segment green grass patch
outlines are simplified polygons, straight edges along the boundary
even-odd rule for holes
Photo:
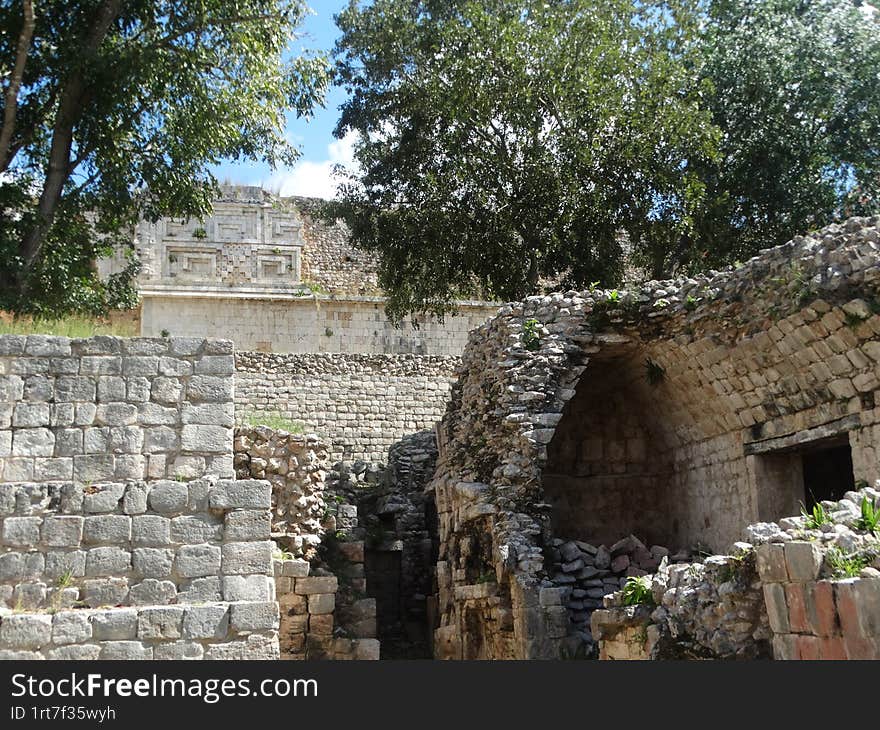
[[[282,414],[275,412],[260,412],[250,414],[247,418],[247,423],[252,426],[265,426],[274,430],[285,431],[294,434],[301,434],[305,432],[305,426],[303,423],[286,418]]]
[[[122,337],[135,337],[139,335],[137,325],[133,322],[115,322],[78,316],[70,316],[58,319],[6,318],[0,316],[0,335],[9,334],[18,335],[43,334],[61,336],[72,338],[86,338],[97,335],[110,335]]]

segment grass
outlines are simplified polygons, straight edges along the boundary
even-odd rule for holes
[[[823,525],[832,523],[833,521],[830,516],[821,505],[817,503],[813,507],[811,512],[807,512],[805,504],[801,503],[801,513],[806,521],[806,527],[809,529],[818,529]]]
[[[285,431],[294,434],[301,434],[305,432],[305,425],[300,422],[291,420],[276,412],[262,412],[250,414],[247,418],[247,423],[252,426],[265,426],[274,430]]]
[[[862,569],[866,567],[872,562],[873,556],[868,554],[852,553],[846,554],[838,548],[830,548],[827,552],[825,558],[834,578],[846,578],[857,577]]]
[[[71,316],[58,319],[34,319],[29,317],[13,318],[5,316],[0,316],[0,335],[9,334],[18,335],[43,334],[63,336],[73,338],[86,338],[96,335],[113,335],[123,337],[134,337],[139,335],[137,325],[133,322],[113,322],[81,316]]]

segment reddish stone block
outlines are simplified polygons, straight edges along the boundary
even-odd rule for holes
[[[807,616],[812,633],[821,637],[829,637],[839,634],[833,587],[831,581],[821,581],[807,586],[805,592]]]
[[[819,639],[813,636],[803,635],[798,635],[796,639],[798,658],[802,660],[817,660],[820,658],[819,651]]]
[[[855,583],[858,579],[852,578],[836,582],[834,586],[836,609],[842,633],[846,636],[855,637],[861,635],[861,630],[859,622],[858,607],[853,588]]]
[[[857,634],[844,634],[844,642],[847,658],[853,660],[875,660],[880,659],[880,643],[875,639]]]
[[[810,627],[807,618],[805,597],[804,596],[804,584],[789,583],[785,585],[786,600],[788,605],[790,630],[795,633],[810,633]]]
[[[843,637],[825,637],[818,640],[819,650],[819,658],[822,660],[845,660],[847,657]]]

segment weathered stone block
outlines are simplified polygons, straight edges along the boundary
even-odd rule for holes
[[[90,618],[94,640],[102,640],[113,641],[134,639],[137,631],[137,610],[132,608],[120,608],[93,612]]]
[[[141,576],[152,578],[164,578],[170,576],[173,568],[174,554],[173,550],[157,548],[135,548],[132,552],[132,566],[134,571]]]
[[[270,577],[263,575],[240,576],[236,575],[227,575],[222,578],[223,600],[232,602],[237,601],[266,601],[273,600],[273,588]]]
[[[140,546],[165,546],[171,543],[171,519],[156,515],[138,515],[132,518],[132,544]]]
[[[308,577],[310,568],[308,561],[304,560],[292,559],[294,560],[284,560],[281,564],[282,575],[294,578],[301,578]]]
[[[2,538],[2,543],[9,546],[23,548],[35,547],[40,540],[40,528],[43,520],[38,517],[7,517],[3,521],[1,534]]]
[[[47,516],[43,521],[41,531],[42,542],[46,545],[52,547],[78,547],[83,537],[83,518],[76,516]]]
[[[128,550],[115,546],[104,546],[89,549],[86,553],[86,576],[117,576],[127,574],[131,569],[131,554]]]
[[[175,559],[175,569],[181,576],[191,578],[215,575],[220,572],[221,562],[221,548],[216,546],[205,544],[201,545],[185,545],[180,548]]]
[[[190,378],[187,388],[187,399],[196,402],[225,402],[233,400],[233,378],[209,375],[194,375]]]
[[[128,595],[128,581],[123,578],[108,578],[85,580],[83,584],[83,602],[89,607],[116,606],[126,602]]]
[[[778,583],[763,583],[763,589],[764,597],[771,629],[776,634],[785,634],[790,633],[787,602],[783,585]]]
[[[310,633],[321,635],[332,635],[334,622],[332,612],[325,614],[310,614],[308,626]]]
[[[270,601],[268,602],[257,602],[233,603],[231,607],[231,617],[230,622],[232,629],[238,632],[263,631],[277,629],[279,624],[279,608],[276,602]]]
[[[122,543],[127,544],[132,538],[132,518],[126,515],[97,515],[85,517],[83,533],[83,541],[88,544],[114,543],[118,544]]]
[[[308,594],[308,608],[309,614],[325,614],[332,613],[335,607],[335,593],[326,593],[322,594]]]
[[[208,577],[196,578],[186,582],[178,588],[178,604],[199,603],[205,603],[223,600],[223,591],[220,576],[210,576]]]
[[[268,540],[271,535],[271,515],[269,510],[234,510],[226,513],[224,534],[227,541],[247,541]]]
[[[788,580],[788,574],[785,559],[784,548],[782,544],[766,543],[756,547],[756,558],[757,566],[761,579],[764,583],[773,582],[784,582]]]
[[[105,454],[74,456],[74,477],[76,481],[87,483],[114,479],[115,473],[115,460],[113,455]],[[119,487],[120,497],[123,489],[122,485],[114,485]],[[99,512],[104,512],[112,510],[92,510]]]
[[[272,572],[272,555],[275,545],[270,541],[261,541],[259,542],[245,542],[227,543],[222,546],[222,572],[227,575],[245,575],[262,573],[267,574]]]
[[[171,536],[173,543],[196,544],[220,540],[223,535],[223,525],[206,516],[201,515],[174,517],[171,521]]]
[[[380,643],[378,639],[361,638],[357,640],[355,650],[355,660],[380,660]]]
[[[108,376],[102,376],[97,379],[97,402],[102,403],[119,402],[126,400],[126,385],[125,381],[122,377]]]
[[[153,649],[142,642],[138,641],[110,641],[101,644],[101,651],[99,657],[102,660],[151,660],[153,657]]]
[[[116,511],[123,497],[125,489],[124,485],[120,484],[106,484],[88,487],[84,490],[83,503],[83,511],[89,513],[107,513]]]
[[[313,577],[299,578],[296,582],[295,593],[302,595],[335,593],[338,588],[338,579],[334,576],[311,576]]]
[[[186,609],[183,624],[183,637],[190,639],[220,639],[225,637],[228,632],[230,616],[229,606],[224,605],[207,606],[191,606]]]
[[[248,480],[220,480],[209,495],[209,504],[212,509],[271,509],[271,485],[268,481]]]
[[[152,509],[162,514],[178,514],[186,510],[188,499],[188,490],[186,484],[180,482],[162,481],[154,484],[149,495],[149,504]]]
[[[52,431],[46,428],[33,428],[31,429],[20,429],[13,432],[12,451],[12,456],[43,457],[53,457],[55,446],[55,437]]]
[[[100,655],[100,647],[96,644],[75,644],[55,648],[48,651],[46,658],[50,660],[63,661],[93,661],[98,659]]]
[[[147,511],[147,487],[143,484],[126,484],[122,504],[123,512],[128,515],[141,515]]]
[[[57,645],[84,643],[92,638],[92,626],[89,613],[84,611],[64,611],[55,614],[52,621],[52,642]]]
[[[0,641],[4,646],[16,649],[25,649],[36,650],[50,643],[52,632],[52,616],[45,614],[12,614],[4,617],[0,623]]]
[[[85,560],[86,556],[85,551],[77,550],[71,551],[48,551],[45,555],[45,577],[50,580],[56,580],[64,577],[69,574],[72,577],[80,577],[85,575]]]
[[[73,478],[74,471],[72,458],[53,458],[49,459],[35,459],[34,479],[41,482],[69,480]]]
[[[62,376],[56,379],[55,388],[55,402],[94,402],[96,399],[96,392],[97,382],[96,378],[87,376]]]
[[[194,642],[180,641],[173,641],[175,642],[159,644],[154,647],[154,660],[173,660],[177,661],[186,660],[199,660],[203,659],[204,653],[204,648],[199,644]]]
[[[174,603],[177,595],[177,591],[174,583],[167,580],[159,580],[151,578],[147,578],[140,583],[131,586],[129,593],[129,599],[132,605],[165,605]]]
[[[802,541],[791,541],[784,544],[784,552],[788,575],[791,581],[798,582],[810,582],[816,580],[821,569],[823,560],[821,551],[818,545],[812,542]]]
[[[173,639],[180,638],[183,624],[184,608],[179,606],[163,606],[152,608],[143,608],[139,610],[137,635],[140,640],[157,639]]]

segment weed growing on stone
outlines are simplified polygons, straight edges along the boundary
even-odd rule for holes
[[[816,504],[809,513],[805,505],[801,502],[801,515],[805,518],[807,529],[818,529],[823,525],[834,522],[821,504]]]
[[[861,515],[855,525],[857,529],[875,534],[880,523],[880,509],[873,500],[869,500],[867,496],[863,496],[861,502]]]
[[[527,319],[523,325],[523,336],[522,338],[524,347],[531,352],[540,349],[540,338],[537,331],[539,324],[536,319]]]
[[[647,576],[633,576],[628,578],[621,592],[623,605],[629,606],[634,605],[646,605],[651,606],[655,604],[651,587],[651,579]]]
[[[838,548],[832,547],[827,552],[825,558],[827,564],[831,571],[832,577],[837,578],[846,578],[857,577],[862,569],[866,567],[871,563],[873,556],[866,553],[845,553]]]

